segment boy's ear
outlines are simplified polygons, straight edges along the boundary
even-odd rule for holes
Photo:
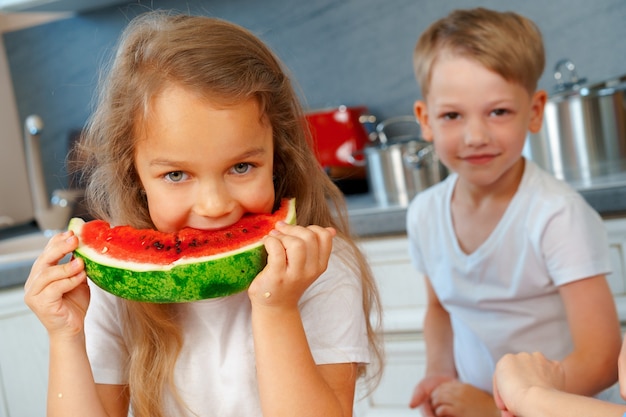
[[[421,130],[423,138],[429,142],[433,140],[432,130],[429,123],[429,116],[427,107],[425,101],[419,100],[414,103],[414,113],[420,125]]]
[[[542,124],[544,115],[544,111],[545,105],[547,101],[547,94],[545,90],[537,90],[533,95],[531,99],[531,108],[529,124],[528,130],[532,133],[536,133],[540,131]]]

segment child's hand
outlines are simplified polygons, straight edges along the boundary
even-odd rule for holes
[[[441,384],[454,379],[454,377],[446,375],[432,375],[424,378],[418,383],[414,390],[409,406],[413,408],[421,407],[424,417],[436,417],[433,408],[432,409],[431,396],[432,392]]]
[[[500,411],[496,406],[493,397],[488,393],[472,385],[461,382],[457,380],[451,380],[443,383],[436,387],[431,394],[431,406],[434,411],[436,416],[459,417],[500,417]]]
[[[265,239],[265,245],[268,255],[268,263],[262,272],[257,276],[249,287],[248,294],[253,303],[271,306],[278,306],[290,308],[296,308],[302,295],[309,286],[326,270],[332,249],[332,241],[337,232],[332,228],[325,228],[318,226],[311,226],[305,227],[279,222],[276,227]]]
[[[536,352],[531,354],[530,353],[508,354],[502,357],[497,363],[493,379],[494,397],[496,404],[503,411],[502,416],[511,416],[519,413],[524,402],[526,394],[532,386],[561,390],[564,386],[565,380],[564,371],[560,362],[548,360],[543,354]]]
[[[89,289],[87,285],[83,261],[77,257],[68,263],[58,264],[63,258],[77,248],[79,239],[70,231],[53,235],[41,254],[34,263],[29,276],[25,284],[25,302],[38,317],[50,335],[61,335],[74,336],[82,331],[85,315],[89,301]]]

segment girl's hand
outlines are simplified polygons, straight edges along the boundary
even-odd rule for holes
[[[532,353],[507,354],[498,361],[493,379],[494,398],[497,406],[503,411],[502,416],[521,414],[521,410],[526,400],[526,395],[531,387],[539,387],[560,390],[564,387],[565,379],[565,374],[560,362],[548,360],[543,354],[536,352]]]
[[[277,307],[296,308],[299,300],[307,288],[326,270],[332,249],[332,241],[337,232],[331,227],[310,226],[305,227],[279,222],[276,227],[265,239],[265,245],[268,255],[268,263],[261,273],[255,278],[248,290],[249,297],[254,304]]]
[[[62,259],[76,249],[78,245],[78,239],[72,232],[68,231],[56,235],[51,238],[41,255],[35,261],[25,285],[25,302],[37,316],[47,330],[50,335],[62,335],[73,336],[82,332],[85,315],[89,301],[89,289],[87,285],[83,261],[78,257],[65,264],[58,264]]]

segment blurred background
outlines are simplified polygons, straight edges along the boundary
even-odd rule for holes
[[[64,165],[69,138],[74,131],[81,128],[89,115],[101,65],[108,60],[121,30],[132,17],[149,9],[171,9],[223,18],[248,27],[270,45],[290,69],[301,89],[308,108],[316,109],[345,105],[365,105],[379,120],[398,115],[411,114],[413,101],[421,96],[413,76],[411,57],[413,47],[420,33],[432,22],[454,9],[481,6],[495,9],[516,11],[534,20],[543,32],[548,62],[539,86],[551,92],[554,86],[553,69],[558,60],[568,58],[575,62],[578,74],[592,80],[601,80],[626,74],[626,49],[623,43],[626,38],[626,3],[622,0],[600,0],[594,3],[583,0],[526,1],[504,0],[445,1],[407,0],[296,0],[288,2],[281,0],[160,0],[125,2],[110,0],[5,0],[0,2],[0,26],[14,97],[3,94],[0,99],[3,108],[15,106],[20,125],[29,114],[39,114],[46,124],[41,136],[43,164],[48,190],[66,187],[68,180]],[[22,139],[0,136],[0,143]]]

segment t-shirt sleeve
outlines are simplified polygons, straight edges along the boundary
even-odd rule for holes
[[[581,279],[597,275],[611,273],[607,232],[600,216],[578,195],[571,195],[563,200],[561,207],[548,219],[542,239],[542,250],[545,255],[547,268],[556,285],[561,285]]]
[[[89,281],[91,296],[90,304],[87,311],[85,322],[86,348],[96,383],[105,384],[127,384],[128,380],[124,371],[128,356],[128,352],[123,341],[120,325],[118,301],[116,297],[104,291]]]
[[[334,250],[327,269],[305,292],[300,302],[300,308],[303,324],[312,354],[317,364],[347,363],[369,363],[370,358],[365,315],[363,308],[363,299],[361,279],[349,266],[344,257],[348,251],[347,244],[336,238]]]

